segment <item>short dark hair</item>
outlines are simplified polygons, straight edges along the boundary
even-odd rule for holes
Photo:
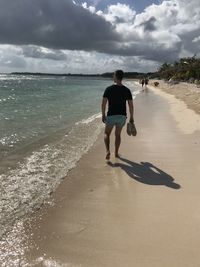
[[[122,80],[124,76],[124,72],[121,70],[116,70],[115,73],[116,78],[121,81]]]

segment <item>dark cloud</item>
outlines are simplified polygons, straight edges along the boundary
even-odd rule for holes
[[[144,22],[139,25],[138,27],[142,27],[141,26],[143,27],[145,32],[151,32],[156,30],[156,25],[155,27],[156,18],[154,17],[152,17],[150,18]]]
[[[121,18],[117,16],[115,16],[114,19],[115,19],[115,23],[119,24],[122,23],[127,23],[127,21],[123,18]]]
[[[184,33],[179,34],[180,39],[181,37],[182,43],[182,48],[189,53],[190,53],[190,55],[198,54],[199,52],[199,42],[194,42],[195,38],[199,36],[200,36],[200,29],[194,30],[190,29],[192,30],[187,31]]]
[[[135,56],[139,56],[143,59],[149,60],[153,60],[157,62],[169,61],[172,62],[179,57],[180,50],[182,45],[181,41],[179,42],[174,43],[171,47],[166,47],[165,43],[156,42],[156,41],[150,38],[146,38],[148,39],[141,41],[140,39],[138,42],[123,44],[119,43],[109,51],[109,54],[125,56],[129,56],[133,55]]]
[[[0,0],[0,44],[7,44],[26,45],[30,44],[57,49],[84,50],[90,51],[95,50],[99,50],[103,39],[105,49],[113,44],[119,37],[110,23],[105,21],[102,17],[92,13],[80,6],[73,4],[71,0],[59,0],[59,2],[54,0],[22,0],[18,1],[8,0]]]

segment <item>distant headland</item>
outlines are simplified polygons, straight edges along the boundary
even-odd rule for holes
[[[101,74],[74,74],[70,73],[64,74],[49,73],[33,72],[12,72],[11,75],[24,75],[41,76],[50,76],[67,77],[96,77],[111,78],[113,77],[113,73],[110,72]],[[139,79],[145,76],[151,76],[153,73],[148,72],[150,73],[131,72],[125,72],[124,75],[125,78],[138,79]]]
[[[126,72],[124,73],[124,77],[128,79],[141,79],[145,77],[151,78],[154,79],[172,80],[178,82],[182,82],[180,81],[193,83],[200,84],[200,58],[196,57],[196,54],[192,57],[182,58],[177,61],[173,63],[169,63],[165,62],[159,67],[157,71],[145,73],[141,72]],[[15,75],[24,75],[47,76],[56,76],[69,77],[67,76],[76,77],[97,77],[112,78],[113,76],[113,72],[108,72],[100,74],[71,74],[73,73],[62,74],[33,72],[13,72],[10,74]]]

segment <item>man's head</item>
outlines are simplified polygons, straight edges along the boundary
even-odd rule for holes
[[[124,74],[125,73],[121,70],[116,70],[114,73],[114,80],[115,82],[120,81],[121,82],[123,78]]]

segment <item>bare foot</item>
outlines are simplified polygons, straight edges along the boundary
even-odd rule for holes
[[[115,153],[115,157],[118,158],[120,158],[120,155],[117,153]]]
[[[110,152],[107,152],[106,155],[106,160],[109,160],[110,158]]]

